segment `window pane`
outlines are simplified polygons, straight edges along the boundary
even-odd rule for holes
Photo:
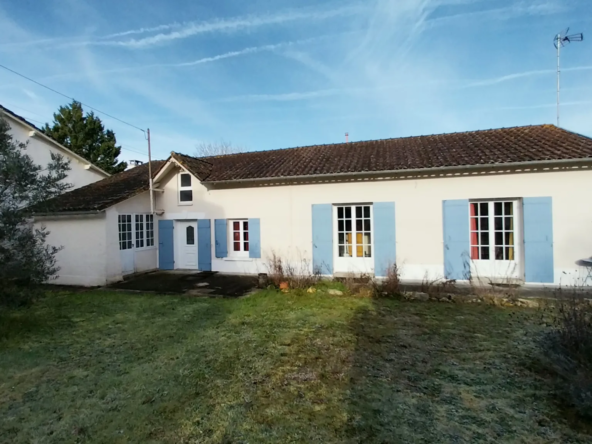
[[[338,231],[342,232],[346,230],[344,230],[345,225],[343,220],[339,220],[338,223]]]
[[[478,216],[479,214],[479,204],[477,203],[471,203],[471,216]]]
[[[504,229],[509,231],[513,230],[513,217],[505,217],[504,220]]]
[[[509,260],[514,260],[514,248],[512,247],[506,247],[506,259]]]
[[[363,237],[363,243],[367,245],[370,245],[371,243],[371,234],[369,233],[365,233]]]
[[[504,260],[503,251],[503,247],[497,247],[496,245],[495,250],[495,259],[498,260]]]
[[[345,207],[345,218],[351,218],[351,207]]]
[[[489,219],[486,217],[481,217],[480,220],[480,224],[481,230],[489,230]]]
[[[192,190],[183,190],[181,191],[180,192],[180,201],[183,202],[191,202],[193,199]]]
[[[132,241],[131,240],[127,242],[127,249],[132,249],[133,247]]]
[[[494,205],[494,214],[495,216],[499,216],[503,214],[502,211],[502,203],[500,202],[495,202]]]
[[[506,232],[505,234],[504,232],[505,240],[505,245],[508,246],[513,246],[514,244],[514,234],[511,232]]]
[[[511,202],[505,202],[504,205],[504,213],[506,216],[511,215],[513,215],[513,203]]]
[[[501,217],[495,217],[494,222],[495,226],[495,230],[503,230],[503,218]]]
[[[352,231],[352,221],[350,220],[346,220],[345,223],[345,231],[349,232]]]
[[[233,234],[233,240],[236,241],[240,241],[240,231],[234,231]]]
[[[340,244],[344,244],[345,242],[345,235],[343,233],[339,233],[338,236],[338,243]]]
[[[240,222],[236,221],[234,222],[233,223],[233,228],[235,231],[239,231],[240,229]]]
[[[240,242],[234,242],[234,251],[240,251]]]
[[[489,251],[489,247],[481,247],[481,260],[489,260],[490,256]]]
[[[368,257],[366,258],[372,257],[371,252],[371,246],[369,245],[364,245],[364,257]]]
[[[344,257],[345,247],[341,245],[338,247],[339,253],[338,251],[339,257]]]
[[[195,243],[195,231],[193,226],[187,226],[186,229],[186,245],[194,245]]]
[[[249,244],[248,242],[244,242],[244,251],[249,251]]]
[[[480,228],[479,222],[479,218],[471,218],[471,230],[478,231]]]
[[[181,187],[190,187],[191,185],[191,175],[189,174],[181,174]]]
[[[356,214],[356,218],[362,218],[362,207],[358,206],[356,208],[355,206]]]
[[[370,218],[370,208],[369,206],[365,206],[364,209],[364,218]]]
[[[364,231],[368,231],[367,232],[371,231],[371,221],[369,219],[365,219],[367,220],[364,220]]]
[[[244,241],[248,241],[249,240],[249,236],[248,231],[244,231],[243,234],[243,239]]]
[[[483,246],[488,246],[489,244],[489,232],[481,232],[480,235],[480,244]]]
[[[489,214],[489,207],[488,203],[485,202],[480,204],[480,216],[488,216]]]
[[[471,259],[474,260],[478,260],[479,258],[479,248],[476,246],[472,246],[471,249]]]
[[[495,235],[495,244],[496,246],[500,246],[503,245],[503,232],[496,232]]]
[[[342,207],[338,207],[337,210],[338,219],[342,219],[344,216],[344,208]]]
[[[360,231],[359,232],[363,231],[363,220],[358,219],[357,221],[356,219],[356,231]]]
[[[248,221],[244,221],[243,224],[243,228],[246,232],[248,229]]]

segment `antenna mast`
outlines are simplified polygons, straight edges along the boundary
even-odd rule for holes
[[[568,27],[564,32],[556,35],[554,39],[554,44],[557,50],[557,126],[560,126],[560,64],[560,57],[561,47],[573,41],[583,41],[583,34],[581,33],[568,35],[569,29]]]

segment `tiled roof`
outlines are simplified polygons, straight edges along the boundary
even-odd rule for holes
[[[203,158],[197,158],[173,152],[172,151],[171,157],[177,161],[181,165],[194,175],[201,181],[205,181],[211,173],[213,167],[213,163],[203,160]]]
[[[592,139],[551,125],[539,125],[457,133],[311,146],[267,151],[250,152],[197,159],[189,156],[173,153],[173,157],[204,182],[233,181],[303,176],[426,169],[469,166],[500,165],[512,163],[577,159],[592,159]]]
[[[119,203],[149,189],[148,170],[148,164],[146,163],[91,184],[71,191],[45,202],[37,208],[39,213],[55,213],[93,211],[100,211]],[[164,165],[166,161],[152,161],[152,175],[155,176],[157,171]]]

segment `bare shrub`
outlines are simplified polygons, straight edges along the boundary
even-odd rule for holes
[[[387,275],[381,279],[373,279],[371,282],[373,293],[375,297],[393,297],[400,296],[402,292],[400,274],[401,276],[401,271],[398,265],[396,263],[389,266],[387,270]]]
[[[457,290],[456,285],[456,280],[452,279],[446,279],[443,277],[430,278],[427,272],[426,272],[420,286],[420,292],[428,294],[431,298],[436,299],[440,299],[440,297],[447,295],[451,293],[456,293]]]
[[[296,262],[291,262],[281,257],[273,250],[265,264],[268,271],[269,280],[275,287],[279,288],[282,282],[288,282],[289,288],[294,289],[305,289],[313,286],[317,284],[321,277],[320,270],[312,268],[310,260],[300,255]]]
[[[543,364],[557,376],[557,383],[558,391],[563,400],[574,407],[578,414],[584,417],[592,418],[592,308],[591,301],[586,298],[582,289],[574,288],[568,291],[560,289],[556,292],[556,302],[545,307],[543,314],[543,319],[547,328],[541,337],[539,344],[541,348],[541,357]]]

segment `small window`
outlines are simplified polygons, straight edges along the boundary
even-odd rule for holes
[[[195,231],[194,227],[190,225],[191,226],[187,226],[186,231],[186,245],[195,245]]]
[[[147,216],[146,214],[146,247],[150,247],[154,246],[154,217],[152,214],[148,214]]]
[[[471,255],[471,260],[496,260],[511,261],[515,260],[515,210],[514,212],[515,202],[511,201],[497,201],[495,202],[474,202],[470,203],[470,233]]]
[[[230,220],[228,225],[230,231],[229,235],[231,248],[230,249],[230,255],[239,256],[248,256],[249,248],[249,224],[247,220]]]
[[[368,205],[358,205],[356,206],[337,206],[337,231],[338,257],[345,257],[372,258],[372,228],[371,207]]]
[[[119,242],[120,250],[125,250],[133,248],[132,234],[132,215],[119,215],[118,218]]]
[[[144,214],[135,214],[135,248],[144,248]]]
[[[181,173],[179,176],[179,202],[188,203],[193,201],[192,182],[191,175],[187,173]]]

